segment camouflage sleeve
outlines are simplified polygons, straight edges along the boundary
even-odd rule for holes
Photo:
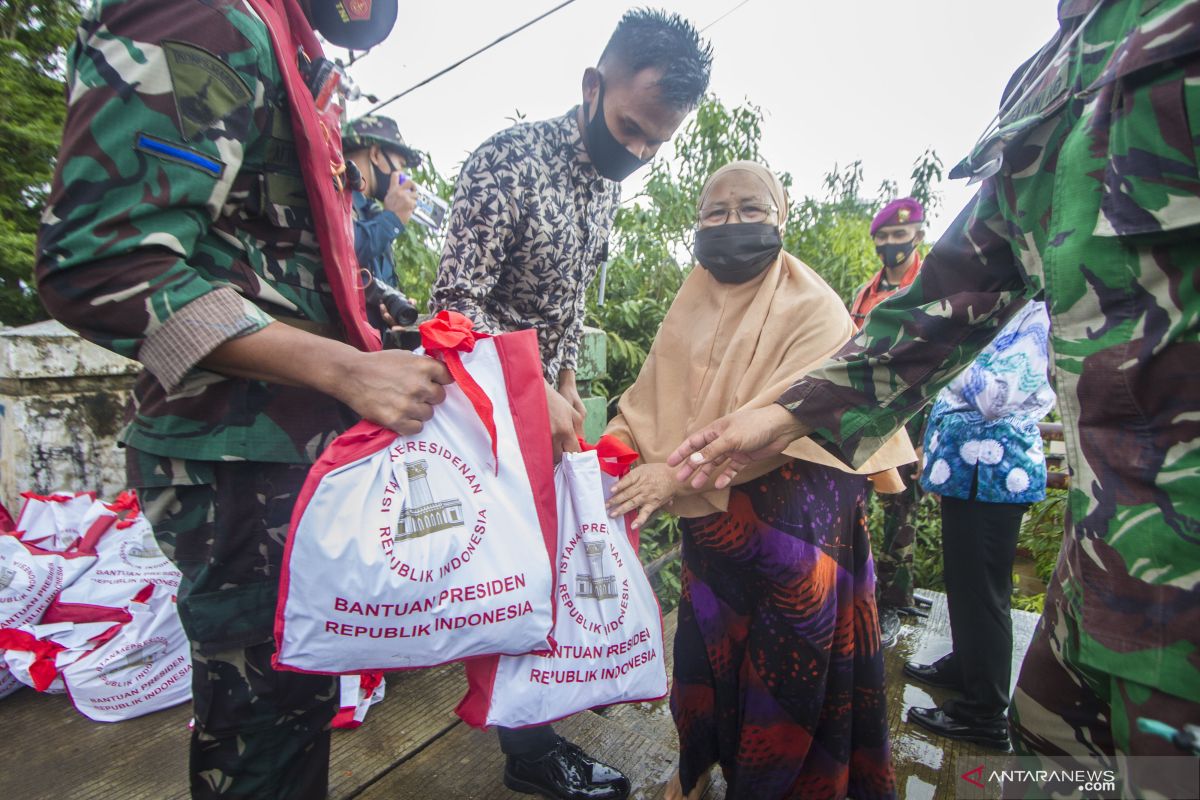
[[[481,324],[486,324],[488,317],[484,304],[496,286],[503,266],[515,241],[520,215],[516,200],[516,190],[519,183],[517,164],[525,157],[501,134],[487,141],[468,158],[459,174],[452,203],[443,253],[430,302],[431,311],[454,310]]]
[[[1025,302],[1023,275],[1005,234],[1006,228],[997,203],[994,182],[988,181],[932,249],[915,282],[905,291],[897,292],[871,311],[860,333],[829,361],[794,384],[778,401],[795,415],[831,453],[855,467],[861,465],[976,356]]]
[[[139,359],[169,391],[210,351],[227,340],[265,327],[272,319],[231,288],[211,282],[194,265],[205,260],[204,238],[225,204],[264,99],[263,65],[273,58],[261,24],[246,17],[243,25],[201,1],[103,0],[86,11],[68,57],[67,114],[57,167],[40,233],[37,276],[41,298],[51,314],[92,341],[128,357]]]

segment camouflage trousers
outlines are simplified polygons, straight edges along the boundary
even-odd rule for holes
[[[906,478],[906,488],[900,493],[877,495],[883,512],[884,521],[882,542],[875,559],[877,604],[882,607],[905,608],[913,606],[913,564],[916,535],[916,516],[922,493],[918,480]],[[902,473],[907,471],[907,467],[901,467]]]
[[[317,799],[327,795],[331,724],[337,705],[336,681],[333,677],[274,671],[270,661],[275,650],[272,629],[279,574],[291,510],[308,470],[304,465],[233,462],[183,462],[132,451],[127,454],[131,485],[136,486],[160,546],[184,574],[179,593],[180,615],[192,644],[194,726],[189,757],[192,798]]]
[[[1020,755],[1061,756],[1090,756],[1110,765],[1117,756],[1185,756],[1169,741],[1137,730],[1138,718],[1156,719],[1176,728],[1200,721],[1200,704],[1163,690],[1171,687],[1155,687],[1124,678],[1080,662],[1079,649],[1081,637],[1086,636],[1077,613],[1063,594],[1077,595],[1078,586],[1064,591],[1063,565],[1061,557],[1047,593],[1046,608],[1025,656],[1009,710],[1009,724],[1015,751]],[[1178,797],[1178,775],[1165,770],[1143,769],[1133,776],[1123,774],[1122,796],[1127,798]],[[1164,652],[1163,657],[1178,657]]]

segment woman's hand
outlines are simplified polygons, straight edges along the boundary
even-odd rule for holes
[[[633,530],[639,529],[660,509],[671,504],[675,497],[686,492],[686,487],[674,478],[674,469],[664,464],[640,464],[622,478],[614,487],[607,505],[609,516],[617,518],[637,508],[637,516],[632,525]]]

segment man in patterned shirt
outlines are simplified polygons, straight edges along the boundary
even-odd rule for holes
[[[337,682],[331,677],[273,670],[273,620],[290,512],[311,465],[328,443],[361,416],[410,435],[430,418],[451,377],[434,360],[399,351],[362,352],[350,346],[316,234],[318,204],[306,189],[284,68],[296,69],[297,52],[276,53],[270,33],[312,37],[312,24],[335,44],[363,50],[385,38],[398,12],[394,0],[345,8],[343,0],[307,0],[299,10],[281,0],[99,0],[86,9],[67,61],[68,110],[55,176],[40,232],[37,276],[41,298],[52,315],[95,343],[141,362],[130,423],[123,432],[129,484],[136,488],[161,547],[182,571],[177,610],[192,646],[194,726],[191,739],[190,776],[192,796],[300,800],[326,797],[331,721],[337,709]],[[299,102],[314,103],[302,84]]]
[[[493,333],[533,328],[538,332],[556,450],[576,450],[585,410],[574,382],[587,289],[607,256],[609,234],[620,199],[620,181],[647,162],[671,136],[707,90],[711,52],[690,24],[677,15],[638,9],[623,16],[595,67],[585,69],[582,80],[583,102],[560,118],[514,126],[489,138],[468,158],[459,176],[449,220],[447,240],[431,300],[432,310],[453,309],[473,319],[478,328]],[[617,771],[595,762],[546,727],[500,731],[501,747],[508,755],[504,782],[515,790],[562,798],[615,798],[628,793],[628,782]]]
[[[556,119],[517,125],[491,136],[468,158],[458,178],[442,260],[432,294],[431,308],[460,311],[489,333],[534,328],[538,331],[545,377],[549,385],[556,448],[575,450],[574,431],[582,432],[583,405],[575,385],[575,372],[583,323],[586,292],[608,252],[608,238],[620,199],[620,181],[648,162],[701,99],[708,84],[711,50],[690,24],[678,16],[644,9],[628,12],[619,23],[595,67],[587,67],[582,78],[582,103]]]
[[[1200,187],[1196,145],[1200,131],[1200,0],[1060,0],[1058,34],[1013,76],[996,119],[952,177],[971,176],[982,182],[978,194],[935,245],[907,293],[892,296],[870,314],[859,336],[833,358],[799,380],[770,408],[728,416],[690,437],[671,458],[682,474],[719,472],[721,486],[740,466],[780,449],[798,436],[812,435],[851,464],[859,464],[973,359],[1030,298],[1043,296],[1051,316],[1050,350],[1071,475],[1066,534],[1037,631],[1024,660],[1008,717],[1016,750],[1046,755],[1091,755],[1111,765],[1113,755],[1184,755],[1171,743],[1139,728],[1138,719],[1155,719],[1179,729],[1200,719],[1200,375],[1200,295],[1197,288]],[[1169,769],[1123,776],[1122,796],[1182,796]]]

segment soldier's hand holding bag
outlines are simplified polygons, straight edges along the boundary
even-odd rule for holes
[[[660,607],[640,563],[626,518],[609,518],[605,504],[612,487],[637,455],[616,440],[605,437],[592,449],[579,453],[564,453],[555,475],[559,520],[555,599],[556,618],[552,649],[538,654],[474,659],[467,664],[468,691],[457,708],[459,716],[471,725],[517,727],[547,723],[593,707],[662,698],[667,692]]]
[[[525,331],[493,337],[473,332],[469,319],[444,311],[420,327],[425,354],[441,358],[456,380],[419,435],[402,436],[372,423],[360,423],[333,442],[312,469],[296,505],[287,542],[275,628],[277,668],[330,674],[423,667],[483,654],[522,653],[545,648],[552,623],[552,575],[550,562],[555,540],[553,480],[545,391],[535,332]]]

